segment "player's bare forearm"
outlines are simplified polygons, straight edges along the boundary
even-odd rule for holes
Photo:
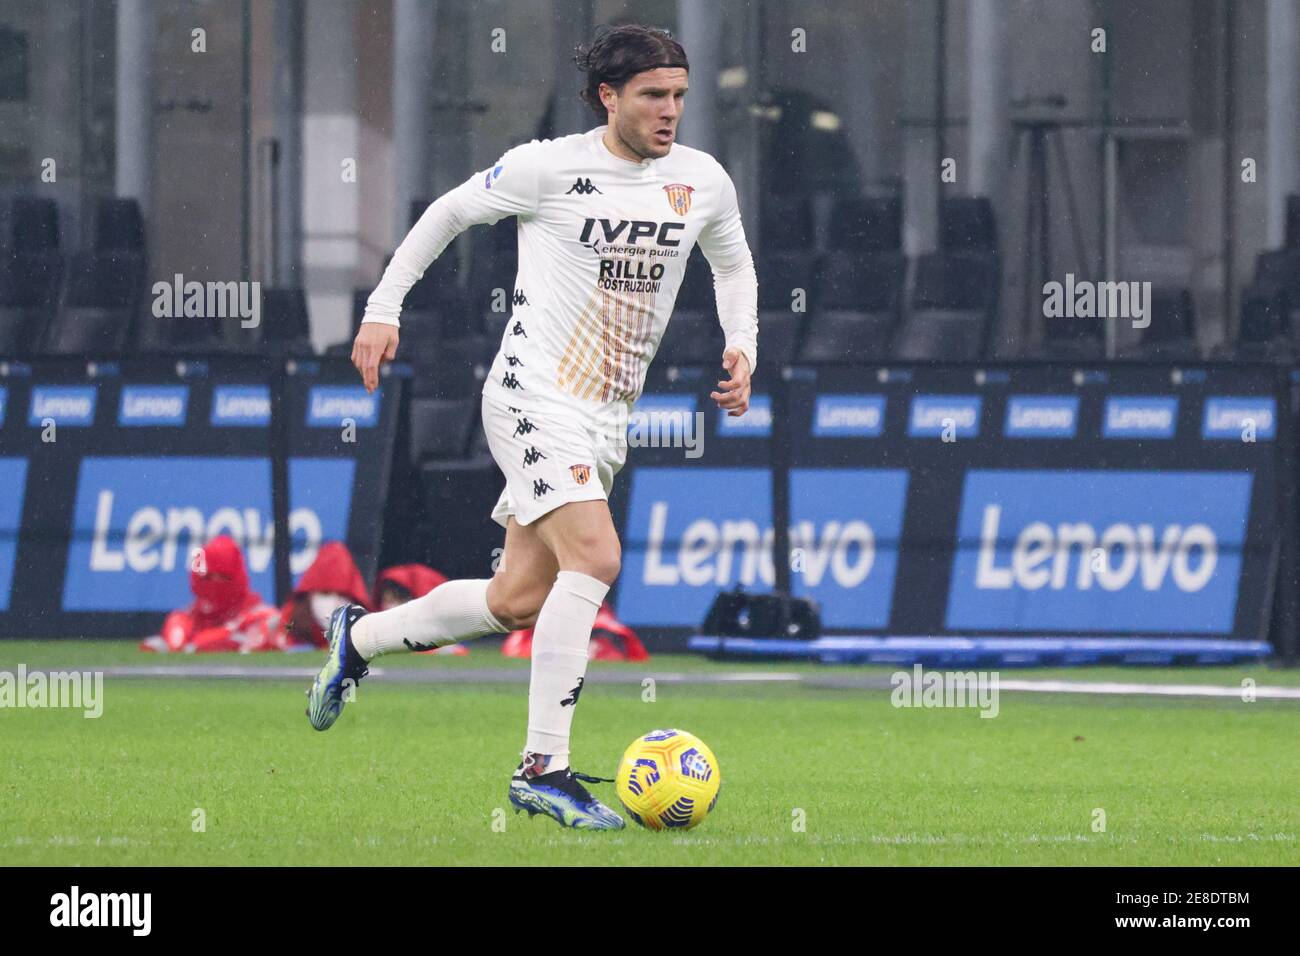
[[[730,376],[730,380],[719,380],[717,389],[709,395],[731,417],[740,417],[748,410],[751,391],[751,370],[747,359],[739,349],[729,348],[723,352],[723,367]]]
[[[398,327],[384,323],[363,321],[355,339],[351,356],[352,362],[362,376],[364,385],[368,393],[372,393],[378,387],[379,369],[382,362],[394,360],[399,339]]]

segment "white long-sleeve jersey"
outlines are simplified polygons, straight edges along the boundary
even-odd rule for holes
[[[363,321],[398,325],[402,302],[409,289],[454,238],[471,225],[492,223],[512,214],[518,218],[518,273],[511,298],[513,306],[484,393],[514,407],[529,408],[557,402],[595,420],[630,406],[640,394],[647,369],[665,332],[692,247],[698,242],[713,271],[717,307],[727,346],[738,349],[755,369],[757,328],[757,279],[740,218],[734,183],[710,154],[675,143],[665,157],[634,162],[614,155],[603,143],[603,125],[586,133],[526,143],[509,150],[494,164],[434,201],[402,242],[369,300]]]

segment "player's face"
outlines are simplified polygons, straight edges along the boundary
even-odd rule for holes
[[[662,67],[637,74],[627,81],[620,93],[610,89],[604,101],[609,114],[609,123],[622,141],[634,152],[643,158],[660,158],[668,154],[676,137],[688,86],[687,69]]]

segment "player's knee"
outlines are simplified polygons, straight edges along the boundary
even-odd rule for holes
[[[521,589],[515,590],[495,589],[490,586],[488,593],[488,607],[492,614],[501,625],[509,630],[517,630],[532,627],[535,623],[542,604],[545,598],[545,593],[534,589]]]
[[[612,585],[617,578],[621,568],[621,546],[615,537],[611,540],[594,540],[572,550],[560,564],[562,570],[576,571],[597,579],[608,585]]]
[[[540,608],[541,602],[522,598],[517,598],[500,603],[498,606],[491,607],[493,615],[501,625],[510,630],[517,630],[531,627],[535,624]]]

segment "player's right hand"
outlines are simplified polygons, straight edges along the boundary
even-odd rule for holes
[[[399,339],[398,327],[384,323],[363,321],[355,340],[351,356],[352,362],[361,374],[364,386],[369,394],[378,387],[379,369],[383,361],[394,360]]]

